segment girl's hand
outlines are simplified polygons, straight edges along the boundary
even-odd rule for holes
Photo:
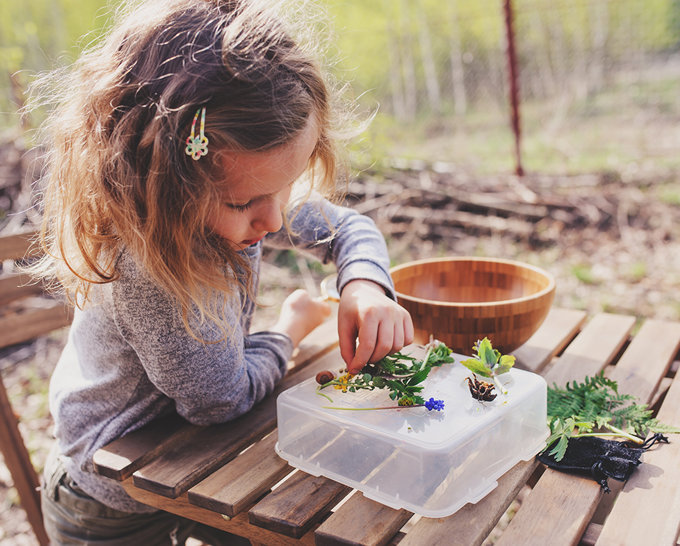
[[[271,331],[282,333],[289,336],[293,342],[294,347],[297,347],[301,340],[330,316],[331,312],[330,305],[320,297],[312,298],[308,292],[299,288],[291,294],[284,300],[278,321]]]
[[[338,327],[340,351],[349,373],[357,373],[369,362],[375,362],[387,355],[398,351],[405,345],[412,343],[414,334],[412,321],[408,312],[396,302],[388,297],[381,286],[371,281],[357,279],[348,283],[342,290],[338,311]]]

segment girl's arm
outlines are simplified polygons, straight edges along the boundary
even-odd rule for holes
[[[131,348],[125,359],[138,362],[145,372],[139,376],[138,392],[148,392],[149,388],[141,383],[150,381],[157,390],[173,400],[178,413],[193,423],[202,425],[227,421],[247,412],[256,403],[270,393],[285,373],[295,345],[307,331],[315,326],[314,322],[324,318],[323,312],[327,305],[300,294],[290,296],[284,304],[278,330],[245,335],[240,297],[225,299],[224,306],[229,330],[227,337],[215,324],[191,322],[195,332],[203,341],[195,338],[187,331],[177,309],[171,299],[146,278],[129,259],[120,261],[121,278],[111,285],[114,305],[114,319],[119,331]],[[301,327],[296,318],[304,312],[308,322]]]
[[[376,361],[388,354],[396,351],[413,341],[413,328],[410,316],[396,301],[393,285],[389,272],[389,257],[384,239],[371,219],[347,208],[336,206],[324,200],[307,201],[292,212],[289,231],[283,230],[266,239],[276,246],[292,246],[306,250],[325,263],[334,262],[338,270],[338,289],[341,295],[338,313],[338,329],[341,355],[347,364],[349,373],[356,373],[368,362]]]

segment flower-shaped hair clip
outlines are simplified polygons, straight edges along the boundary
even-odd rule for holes
[[[190,156],[195,160],[197,160],[201,157],[207,155],[208,151],[208,138],[204,135],[205,124],[206,108],[202,107],[197,110],[192,123],[190,136],[186,140],[186,144],[185,153]],[[196,124],[200,113],[201,116],[200,131],[198,135],[195,134]]]

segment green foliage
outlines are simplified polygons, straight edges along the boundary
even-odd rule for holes
[[[98,38],[103,30],[109,23],[102,15],[107,5],[107,0],[26,0],[22,2],[0,1],[0,112],[14,112],[24,101],[23,93],[35,73],[52,69],[72,61],[88,43]],[[0,125],[7,124],[0,119]]]
[[[348,82],[362,120],[378,114],[362,141],[353,138],[352,160],[362,166],[379,163],[386,157],[415,157],[428,160],[444,160],[483,173],[507,171],[514,168],[512,134],[508,127],[504,20],[502,5],[495,0],[372,0],[325,0],[320,4],[327,10],[331,68],[339,82]],[[620,88],[615,88],[618,69],[636,58],[635,71],[647,57],[654,58],[680,47],[680,0],[569,2],[565,0],[513,0],[521,83],[524,166],[536,172],[581,172],[638,161],[645,148],[638,129],[628,118],[648,119],[635,111],[655,113],[661,119],[672,119],[678,114],[677,78],[654,70],[653,81],[667,84],[668,91],[646,88],[637,93],[628,76]],[[27,0],[23,2],[0,1],[0,126],[17,126],[24,92],[36,73],[69,63],[90,43],[97,40],[110,24],[106,14],[122,0]],[[677,168],[678,160],[671,154],[653,158],[657,165]],[[569,94],[569,107],[564,113],[552,99]],[[432,80],[439,89],[437,102],[430,97]],[[604,79],[589,80],[601,67]],[[557,128],[545,119],[565,119]],[[634,91],[645,104],[632,104]],[[586,89],[587,93],[573,93],[573,88]],[[648,137],[653,143],[658,131]]]
[[[493,348],[490,340],[486,337],[480,341],[477,341],[472,349],[477,353],[476,357],[464,360],[461,363],[476,375],[480,375],[489,378],[493,378],[501,374],[506,373],[514,366],[516,360],[514,356],[508,355],[502,355],[498,350]]]
[[[346,392],[355,392],[359,390],[365,390],[384,389],[388,390],[390,399],[397,401],[400,406],[424,405],[425,401],[419,393],[423,390],[422,382],[427,378],[432,368],[454,362],[454,358],[450,356],[452,351],[444,344],[440,342],[433,342],[429,346],[425,357],[421,360],[399,352],[387,356],[375,363],[368,363],[358,375],[346,375],[321,385],[319,390],[332,385]]]
[[[614,436],[640,443],[649,432],[680,433],[680,428],[666,425],[652,417],[652,412],[646,405],[636,403],[634,395],[620,394],[616,382],[605,377],[602,373],[593,377],[586,377],[582,384],[574,381],[563,389],[554,386],[548,389],[547,402],[547,419],[551,434],[546,442],[546,449],[552,448],[549,453],[558,462],[564,457],[570,438],[592,435],[601,436]]]
[[[592,285],[597,284],[597,280],[592,271],[591,266],[584,264],[578,264],[571,267],[572,274],[581,282],[585,284]]]

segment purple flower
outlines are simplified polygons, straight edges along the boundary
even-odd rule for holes
[[[442,400],[438,400],[431,397],[430,399],[426,401],[424,405],[428,410],[429,411],[435,410],[440,411],[444,409],[444,401]]]

